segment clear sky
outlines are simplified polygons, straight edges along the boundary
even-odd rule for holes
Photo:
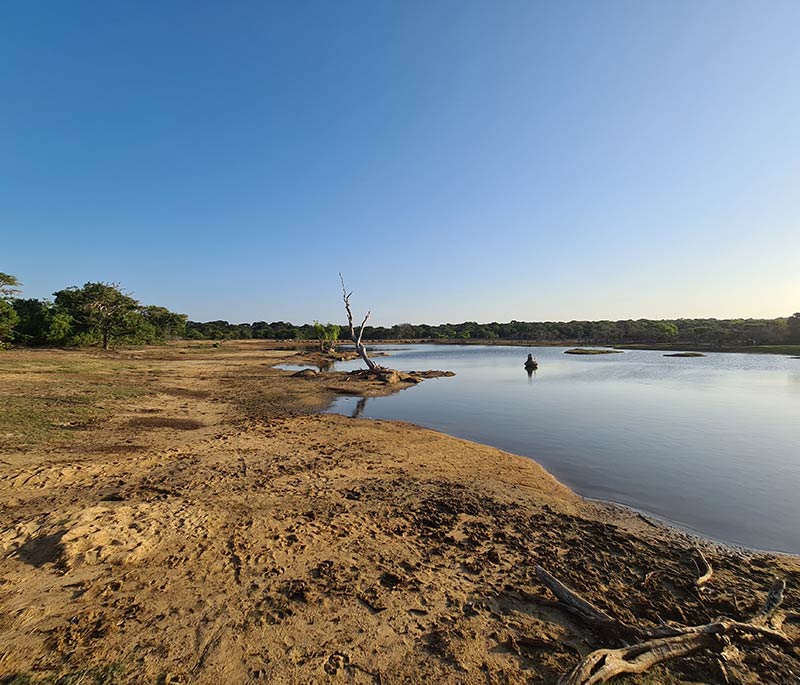
[[[370,307],[374,323],[754,316],[782,316],[800,309],[800,2],[716,0],[543,2],[483,1],[128,1],[27,2],[5,1],[0,9],[0,270],[19,276],[29,297],[47,297],[56,289],[92,280],[117,281],[145,303],[162,304],[198,320],[342,320],[338,272],[344,272],[357,314]]]

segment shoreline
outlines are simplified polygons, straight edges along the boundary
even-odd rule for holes
[[[510,452],[518,457],[532,461],[539,466],[578,496],[587,501],[602,503],[632,511],[643,516],[648,517],[673,530],[677,533],[682,533],[705,542],[742,553],[763,554],[772,554],[800,558],[800,551],[794,552],[784,550],[754,547],[747,544],[725,539],[692,527],[691,525],[671,518],[665,514],[661,514],[620,501],[605,499],[581,493],[579,489],[561,480],[557,474],[552,472],[534,456]],[[366,398],[386,396],[410,386],[392,388],[383,393],[360,394],[356,393],[342,395],[338,394],[331,398],[331,404],[321,411],[330,412],[330,406],[339,397]],[[403,423],[439,433],[458,440],[471,440],[435,427],[411,421],[398,421]],[[487,447],[503,451],[503,448],[489,443],[476,442]],[[331,412],[349,418],[365,418],[360,415],[351,417],[347,412]],[[385,421],[392,421],[392,419],[377,419]]]
[[[555,474],[533,457],[511,452],[506,452],[512,456],[532,462],[577,497],[585,501],[645,519],[648,525],[662,528],[669,534],[678,537],[686,537],[696,542],[728,552],[744,556],[775,555],[800,559],[800,552],[754,548],[743,544],[725,540],[695,529],[688,525],[650,511],[622,502],[584,495],[568,484],[564,482]],[[343,413],[330,411],[330,405],[319,412],[323,414],[332,414],[352,420],[376,421],[417,428],[435,433],[452,439],[477,445],[502,452],[506,451],[491,444],[471,440],[434,428],[410,421],[387,419],[375,419],[361,416],[353,417]],[[386,395],[355,395],[343,395],[344,397],[361,398],[377,397]],[[398,392],[405,388],[397,388]],[[331,401],[335,401],[335,396]]]
[[[647,520],[649,525],[663,528],[671,534],[689,539],[695,543],[715,548],[723,552],[740,555],[744,557],[755,557],[765,555],[773,555],[786,558],[800,560],[800,553],[795,553],[778,550],[760,549],[718,538],[694,529],[688,525],[640,508],[620,502],[581,495],[576,491],[576,495],[587,501],[628,512]]]
[[[0,434],[0,507],[7,523],[0,531],[0,679],[27,678],[33,685],[79,675],[90,681],[119,668],[116,683],[277,683],[340,682],[395,684],[423,681],[485,685],[488,672],[499,684],[553,683],[599,642],[595,632],[557,608],[534,571],[539,564],[616,617],[653,626],[659,619],[695,625],[707,622],[709,610],[743,619],[762,598],[772,575],[787,578],[787,608],[800,611],[800,558],[724,547],[653,521],[625,506],[581,498],[532,459],[410,424],[319,413],[333,396],[354,390],[354,381],[322,374],[299,379],[270,365],[300,361],[301,356],[253,342],[198,350],[179,345],[113,353],[57,352],[11,353],[0,358],[1,399],[21,402],[17,429],[8,423]],[[716,682],[714,657],[701,654],[627,681],[633,683]],[[787,683],[796,662],[776,651],[758,650],[757,661],[728,664],[742,682]],[[698,595],[695,547],[702,549],[714,568],[714,579]],[[29,421],[41,414],[49,420],[41,431]],[[387,390],[356,382],[363,393]]]

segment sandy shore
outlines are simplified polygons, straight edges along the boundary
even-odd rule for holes
[[[303,379],[272,368],[275,363],[303,361],[297,354],[255,343],[195,344],[108,353],[73,351],[14,351],[0,355],[0,398],[7,410],[0,422],[0,680],[15,683],[271,683],[553,683],[600,643],[598,635],[563,611],[537,579],[533,567],[540,564],[620,620],[654,626],[661,620],[701,625],[721,614],[745,620],[759,607],[775,574],[787,578],[786,608],[800,612],[800,561],[795,557],[740,552],[701,542],[715,570],[712,582],[698,592],[695,540],[626,510],[580,499],[531,460],[406,424],[317,414],[337,393],[380,394],[394,389],[325,372]],[[701,653],[620,683],[726,683],[773,683],[798,683],[800,662],[769,645],[735,653],[722,669],[717,658]]]

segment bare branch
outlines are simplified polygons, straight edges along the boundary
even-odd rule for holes
[[[786,635],[780,631],[772,628],[755,624],[751,622],[742,622],[724,618],[719,618],[711,623],[698,626],[668,626],[645,631],[646,635],[650,638],[672,637],[682,635],[697,634],[705,631],[709,625],[720,625],[724,627],[724,632],[734,633],[745,642],[754,638],[758,638],[782,648],[785,652],[796,657],[796,644]]]
[[[538,578],[553,592],[563,605],[565,609],[569,611],[585,622],[618,637],[624,636],[628,638],[635,637],[639,639],[642,635],[642,631],[636,627],[627,624],[612,617],[580,596],[577,592],[568,587],[553,576],[541,566],[537,565],[534,570]]]
[[[618,649],[606,649],[596,650],[583,659],[570,674],[561,679],[560,685],[596,685],[624,673],[641,673],[662,662],[690,654],[704,648],[711,647],[717,643],[715,634],[719,630],[712,623],[705,632],[657,639]]]
[[[696,579],[695,584],[696,587],[701,587],[710,580],[713,575],[713,570],[710,564],[699,547],[696,550],[700,560],[699,568],[703,573]]]
[[[349,301],[352,291],[349,294],[346,289],[341,271],[339,274],[342,287],[343,297],[344,302],[346,311],[348,318],[349,327],[351,339],[355,340],[355,334],[353,326],[353,319]]]
[[[358,338],[357,345],[361,345],[361,341],[363,333],[364,327],[372,311],[368,311],[363,320],[360,326]]]

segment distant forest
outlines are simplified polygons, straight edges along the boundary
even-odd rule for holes
[[[21,284],[14,276],[0,272],[0,344],[36,346],[98,346],[156,344],[172,339],[208,340],[265,339],[304,341],[317,341],[322,330],[338,330],[338,326],[321,326],[318,322],[297,325],[285,321],[242,323],[188,321],[186,316],[156,305],[143,305],[115,284],[98,282],[66,288],[55,293],[53,301],[19,297]],[[562,341],[605,345],[672,343],[739,347],[744,346],[800,343],[800,312],[784,318],[770,319],[703,319],[598,321],[478,323],[474,322],[435,325],[403,323],[389,327],[365,326],[364,340],[504,340],[548,343]]]
[[[800,342],[800,312],[789,317],[774,319],[698,319],[544,322],[477,323],[473,322],[434,325],[402,323],[389,327],[365,326],[364,340],[506,340],[550,342],[565,341],[593,344],[609,344],[684,343],[733,346],[772,345]],[[313,324],[295,325],[285,321],[232,324],[225,321],[198,322],[188,321],[186,337],[192,339],[208,339],[213,340],[258,338],[284,340],[317,340],[317,333]]]

